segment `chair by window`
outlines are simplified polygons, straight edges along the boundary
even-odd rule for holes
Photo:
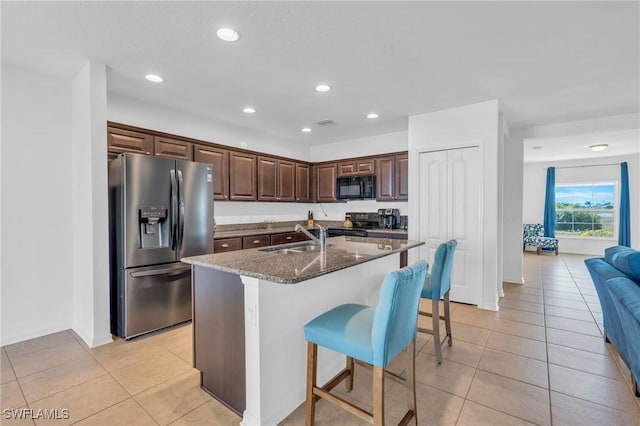
[[[527,247],[532,247],[536,248],[538,256],[542,250],[550,249],[554,250],[556,255],[558,255],[558,239],[551,237],[544,237],[544,229],[542,224],[523,224],[523,253]]]
[[[387,274],[382,284],[378,304],[375,308],[367,305],[351,304],[341,305],[322,314],[304,326],[305,337],[308,342],[306,414],[306,426],[313,425],[315,420],[315,405],[318,399],[322,398],[375,425],[384,425],[384,375],[386,367],[401,351],[406,351],[406,377],[408,410],[402,420],[401,424],[407,424],[412,418],[417,425],[415,389],[415,342],[420,294],[426,277],[428,265],[425,260],[410,266]],[[373,365],[373,414],[329,392],[346,378],[346,390],[353,390],[354,359]],[[316,386],[317,360],[317,345],[346,355],[346,368],[322,387]]]
[[[452,265],[457,244],[457,240],[451,240],[438,246],[434,257],[434,261],[430,272],[427,276],[420,297],[432,300],[432,312],[419,311],[420,315],[432,317],[432,329],[426,329],[419,326],[418,331],[433,335],[433,339],[438,364],[442,363],[442,346],[446,340],[451,347],[452,343],[452,334],[450,318],[450,302],[449,297]],[[440,320],[445,320],[446,335],[442,341],[440,338]],[[444,299],[444,315],[439,315],[439,303],[440,299]]]

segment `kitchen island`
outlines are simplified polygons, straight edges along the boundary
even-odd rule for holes
[[[243,417],[243,425],[276,425],[305,400],[306,369],[306,345],[303,328],[306,323],[318,315],[340,304],[349,303],[377,304],[379,289],[385,275],[406,263],[406,250],[424,244],[417,241],[342,236],[327,239],[327,248],[321,251],[310,242],[191,257],[181,260],[192,265],[194,352],[194,366],[202,372],[202,387]],[[318,382],[327,381],[344,367],[344,356],[319,348]]]

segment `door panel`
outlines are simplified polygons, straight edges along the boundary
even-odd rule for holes
[[[182,193],[181,200],[184,204],[184,209],[180,212],[184,211],[184,218],[182,223],[177,224],[181,228],[177,259],[179,261],[182,257],[193,256],[213,252],[213,201],[211,197],[213,190],[213,173],[212,166],[208,164],[177,160],[176,165],[176,170],[182,173]]]
[[[481,210],[480,197],[482,174],[482,166],[479,147],[421,153],[419,159],[419,214],[418,231],[419,239],[427,243],[420,248],[420,256],[432,264],[437,245],[455,238],[458,242],[453,266],[450,298],[454,301],[475,304],[481,303],[482,291],[482,249],[480,229]]]
[[[482,171],[481,166],[480,149],[475,147],[448,151],[449,185],[450,190],[449,239],[456,239],[458,243],[454,260],[451,288],[450,300],[474,304],[480,304],[482,300],[482,243],[480,239],[480,219],[482,215],[479,196],[481,189]]]
[[[172,248],[171,234],[172,228],[171,217],[172,213],[171,198],[171,171],[175,165],[175,160],[139,155],[125,155],[124,160],[124,215],[125,219],[124,230],[124,246],[125,250],[124,263],[125,268],[167,263],[176,261],[176,254]],[[140,224],[141,209],[152,207],[158,211],[165,210],[166,218],[160,220],[155,229],[147,229],[144,224]],[[162,236],[154,248],[150,242],[143,242],[146,231],[149,238],[155,235]]]

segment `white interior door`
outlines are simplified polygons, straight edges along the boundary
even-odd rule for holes
[[[481,234],[482,212],[481,206],[482,168],[481,150],[477,147],[421,153],[419,163],[419,238],[427,244],[421,248],[421,257],[432,263],[435,251],[438,245],[452,239],[457,240],[458,244],[454,260],[450,298],[454,301],[473,304],[480,304],[482,295],[482,238]]]

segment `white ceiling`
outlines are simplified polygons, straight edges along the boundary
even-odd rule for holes
[[[524,162],[549,162],[580,159],[597,159],[605,157],[621,156],[640,153],[640,129],[631,129],[622,131],[597,133],[554,138],[536,138],[524,140],[523,152]],[[589,147],[596,144],[607,144],[608,146],[604,151],[594,152]]]
[[[639,111],[640,17],[639,2],[211,2],[1,2],[2,23],[2,61],[71,78],[88,58],[108,65],[108,91],[179,109],[218,121],[240,126],[289,142],[319,144],[407,129],[407,116],[498,98],[511,128],[584,119]],[[214,37],[216,27],[233,26],[243,34],[239,42],[227,44]],[[142,78],[148,72],[156,72],[167,78],[163,85],[153,85]],[[334,89],[322,95],[313,91],[318,82],[328,82]],[[311,124],[329,118],[338,124],[321,128]],[[249,104],[259,111],[250,117],[240,111]],[[379,112],[380,118],[372,122],[363,116],[370,111]],[[310,124],[314,132],[302,135],[300,129]]]

